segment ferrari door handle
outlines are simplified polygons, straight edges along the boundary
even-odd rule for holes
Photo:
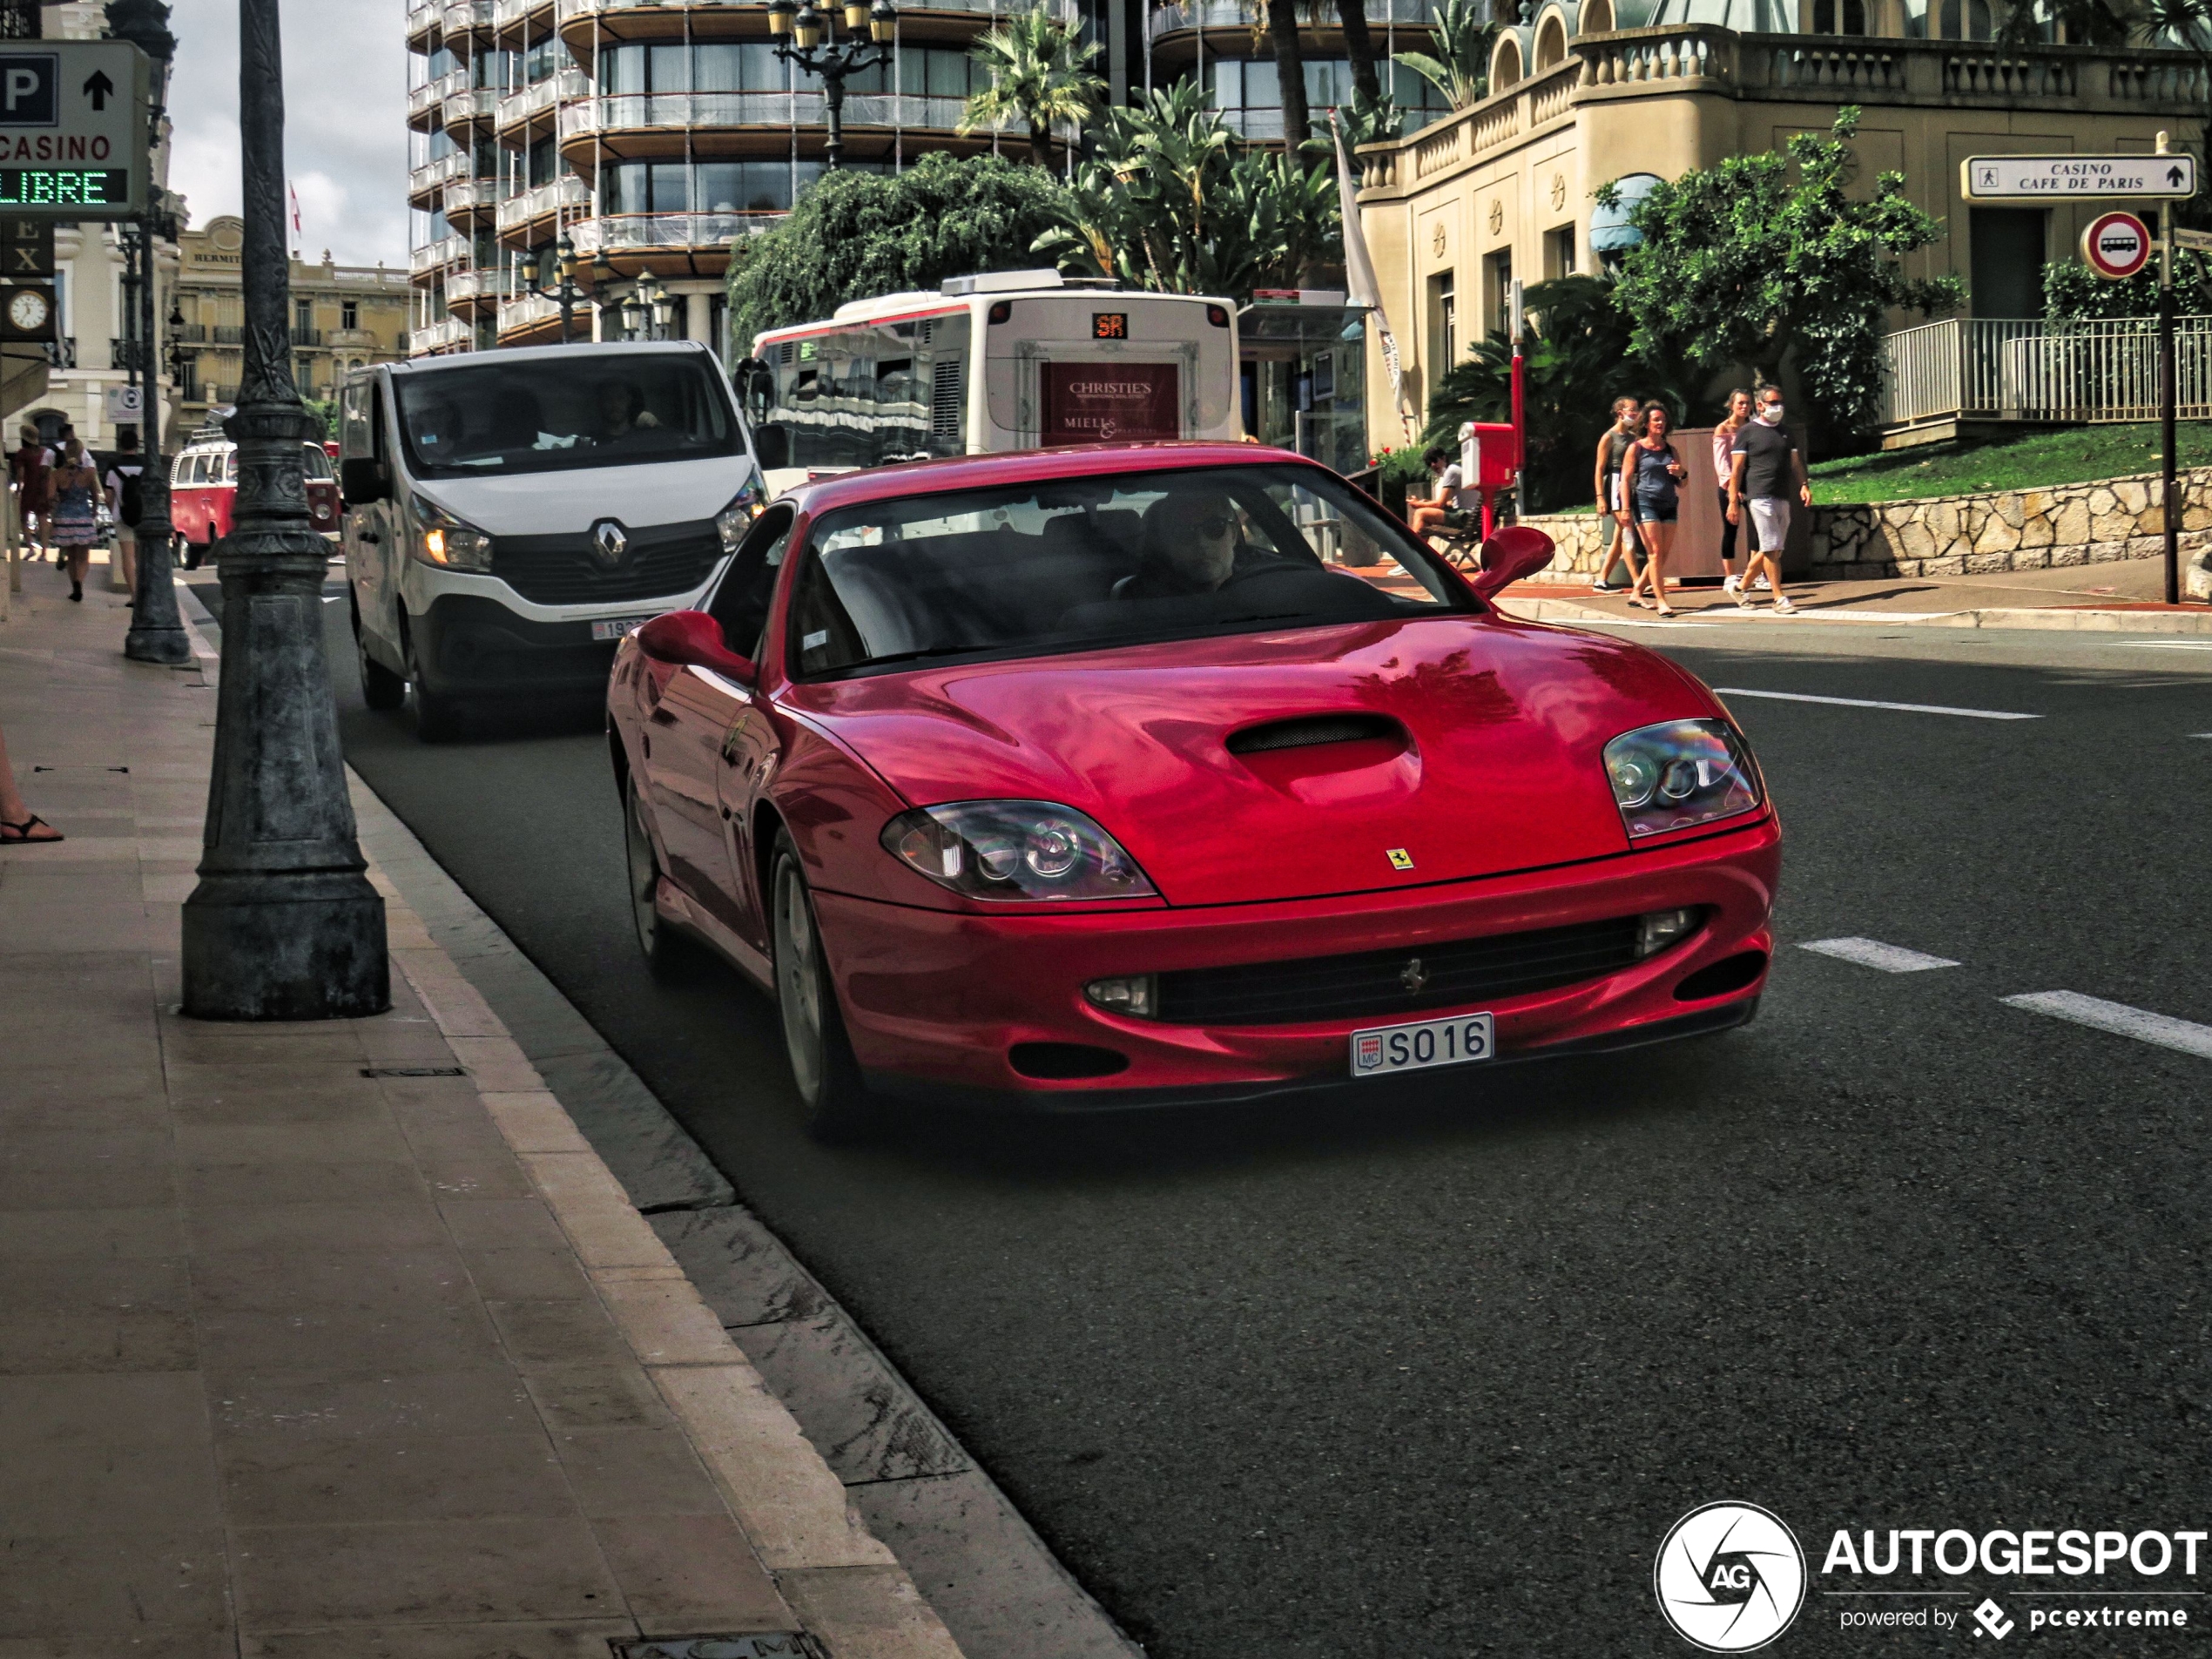
[[[373,544],[381,543],[381,538],[376,533],[363,531],[359,534],[357,539],[361,543]]]
[[[720,816],[725,821],[730,819],[732,816],[732,810],[728,806],[723,806],[720,809]]]
[[[655,706],[649,718],[655,724],[671,725],[676,724],[676,716],[663,707]]]

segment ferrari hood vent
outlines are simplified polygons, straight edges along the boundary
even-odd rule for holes
[[[1293,748],[1378,738],[1404,740],[1404,730],[1397,721],[1386,716],[1363,712],[1293,718],[1249,727],[1230,735],[1224,745],[1231,753],[1240,755]]]

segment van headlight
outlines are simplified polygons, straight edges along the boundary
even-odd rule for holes
[[[435,567],[466,572],[488,573],[492,567],[493,537],[451,515],[433,502],[418,495],[413,498],[410,508],[415,524],[413,550],[418,560]]]
[[[1689,827],[1754,811],[1764,803],[1757,766],[1746,740],[1728,721],[1715,719],[1668,721],[1632,731],[1612,739],[1604,748],[1603,763],[1627,830],[1633,840]]]
[[[716,516],[715,523],[724,555],[734,553],[760,509],[758,493],[752,485],[749,485]]]

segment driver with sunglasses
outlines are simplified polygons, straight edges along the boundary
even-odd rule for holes
[[[1116,599],[1139,600],[1212,593],[1255,564],[1282,563],[1278,557],[1259,552],[1241,539],[1239,510],[1227,496],[1214,490],[1172,490],[1145,510],[1139,570],[1115,584]]]

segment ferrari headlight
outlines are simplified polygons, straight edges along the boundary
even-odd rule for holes
[[[440,568],[470,572],[489,572],[492,563],[493,537],[459,519],[428,498],[418,495],[409,503],[415,523],[414,549],[416,558]]]
[[[1746,741],[1730,722],[1716,718],[1665,722],[1629,732],[1609,741],[1602,753],[1606,772],[1629,835],[1635,839],[1690,827],[1755,810],[1764,803],[1757,766]]]
[[[936,884],[968,896],[1003,900],[1088,900],[1158,896],[1142,870],[1116,841],[1085,814],[1049,802],[1012,800],[954,803],[908,811],[889,820],[880,836],[881,844],[895,857]]]

